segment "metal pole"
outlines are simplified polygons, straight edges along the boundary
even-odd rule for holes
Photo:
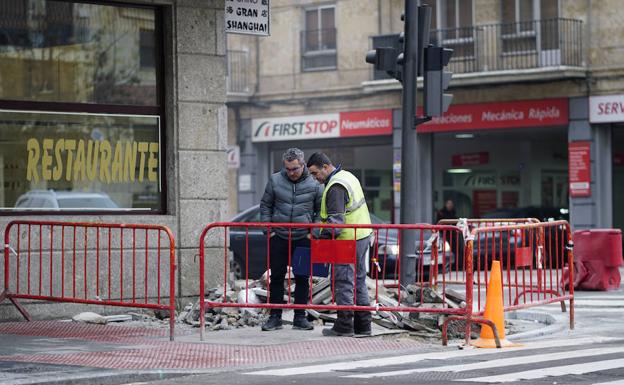
[[[403,225],[416,223],[418,203],[417,188],[417,172],[419,165],[417,134],[415,128],[418,51],[418,12],[419,0],[405,0],[404,33],[403,89],[402,100],[402,132],[401,155],[401,184],[400,221]],[[403,285],[414,283],[415,279],[416,259],[415,251],[416,231],[404,231],[400,247],[401,281]]]

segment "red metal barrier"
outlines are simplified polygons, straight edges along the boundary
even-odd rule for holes
[[[471,306],[453,308],[446,301],[439,307],[424,307],[423,289],[433,285],[444,297],[447,289],[446,273],[454,263],[454,256],[446,245],[440,242],[440,233],[457,235],[463,243],[459,229],[455,226],[419,224],[415,225],[401,224],[344,225],[316,224],[263,223],[219,222],[208,225],[202,232],[199,241],[200,265],[199,269],[200,315],[200,331],[202,341],[204,337],[206,307],[225,307],[267,309],[295,309],[373,311],[381,310],[407,312],[436,313],[469,317],[474,322],[492,324],[488,320],[468,316]],[[267,300],[261,303],[249,303],[249,281],[268,269],[270,265],[269,242],[274,228],[286,229],[288,233],[288,245],[293,243],[292,232],[296,229],[306,229],[311,236],[312,229],[321,227],[325,229],[351,229],[372,228],[374,236],[370,245],[370,268],[369,277],[375,280],[375,287],[370,306],[349,306],[336,304],[334,288],[332,283],[331,303],[313,304],[312,287],[308,297],[308,304],[292,304],[290,293],[291,281],[287,273],[287,303],[279,304],[269,302],[270,290],[267,282]],[[205,298],[206,240],[208,234],[217,232],[223,238],[217,242],[211,235],[210,246],[223,256],[223,293],[227,292],[230,250],[240,279],[245,279],[245,300],[238,303],[229,300],[224,293],[222,300],[214,301]],[[401,284],[400,280],[402,251],[399,246],[406,231],[416,232],[414,249],[405,252],[416,256],[416,288],[421,291],[419,298],[409,306],[401,304]],[[312,240],[309,272],[313,272],[313,263],[354,263],[356,241],[334,240]],[[381,297],[382,285],[395,291],[398,299],[394,305],[380,304],[387,299]],[[469,278],[462,286],[466,290],[467,302],[472,303],[472,282]],[[292,249],[288,254],[288,263],[292,265]],[[468,254],[469,266],[473,266],[471,258]],[[384,284],[389,280],[395,284],[391,285]]]
[[[0,296],[0,304],[5,298],[9,299],[29,322],[32,318],[18,299],[25,299],[168,310],[170,315],[170,340],[174,339],[175,311],[175,241],[170,229],[164,226],[154,225],[94,223],[16,220],[7,225],[4,236],[4,289]]]
[[[465,250],[465,261],[471,259],[471,263],[466,262],[466,281],[470,280],[474,282],[472,310],[467,316],[482,315],[484,310],[489,270],[493,260],[501,261],[503,289],[504,311],[510,311],[557,302],[561,302],[562,311],[565,311],[565,301],[569,299],[570,309],[570,329],[574,329],[574,289],[572,284],[568,289],[563,283],[563,278],[568,266],[573,266],[573,259],[570,227],[568,221],[555,221],[551,222],[474,228],[467,240]],[[455,317],[451,320],[465,319],[469,325],[471,319],[463,317]],[[445,331],[448,324],[443,325],[443,340],[446,339]],[[574,280],[572,272],[569,280]]]
[[[541,222],[535,218],[493,218],[481,219],[463,218],[461,219],[445,219],[438,222],[439,225],[447,225],[458,226],[461,232],[456,232],[450,233],[446,231],[441,231],[439,238],[444,242],[443,244],[456,256],[457,262],[450,270],[446,272],[446,280],[450,283],[464,283],[466,279],[465,273],[466,269],[465,262],[465,244],[461,240],[461,234],[463,234],[463,238],[467,238],[472,231],[476,229],[490,228],[511,225],[528,224]]]

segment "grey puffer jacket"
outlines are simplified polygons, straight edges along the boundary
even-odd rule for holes
[[[291,181],[284,170],[271,175],[265,189],[260,205],[261,221],[266,222],[301,223],[310,223],[317,222],[320,214],[320,207],[323,191],[323,186],[317,183],[309,173],[306,166],[301,177],[295,182]],[[309,229],[292,229],[292,239],[300,239],[305,237],[309,233]],[[284,228],[271,228],[277,235],[284,239],[288,239],[288,229]]]

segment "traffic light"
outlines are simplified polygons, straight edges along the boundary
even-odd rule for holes
[[[400,53],[396,48],[388,47],[379,47],[369,51],[366,55],[366,62],[374,65],[374,69],[384,71],[397,80],[402,81],[400,67],[397,62],[397,59]]]
[[[424,109],[425,115],[430,117],[441,116],[450,106],[453,96],[444,92],[448,87],[452,77],[452,72],[444,70],[453,55],[453,50],[442,47],[429,46],[425,48],[424,63]]]

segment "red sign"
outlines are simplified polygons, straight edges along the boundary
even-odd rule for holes
[[[570,197],[586,197],[591,196],[590,183],[590,142],[588,141],[569,142],[569,181]]]
[[[473,216],[476,218],[480,218],[482,214],[497,208],[497,194],[496,190],[473,190]]]
[[[460,154],[454,154],[452,157],[452,167],[458,167],[471,166],[489,164],[489,152],[480,152],[478,153]]]
[[[381,135],[392,135],[392,110],[388,109],[382,110],[359,111],[349,112],[340,112],[340,137],[366,136]]]
[[[452,105],[442,117],[435,117],[429,122],[418,126],[418,132],[438,132],[513,128],[526,127],[559,126],[568,125],[568,99],[545,99],[537,100],[475,104]],[[419,114],[423,111],[419,108]]]
[[[613,164],[616,166],[624,166],[624,153],[616,153],[615,155],[614,153]]]

